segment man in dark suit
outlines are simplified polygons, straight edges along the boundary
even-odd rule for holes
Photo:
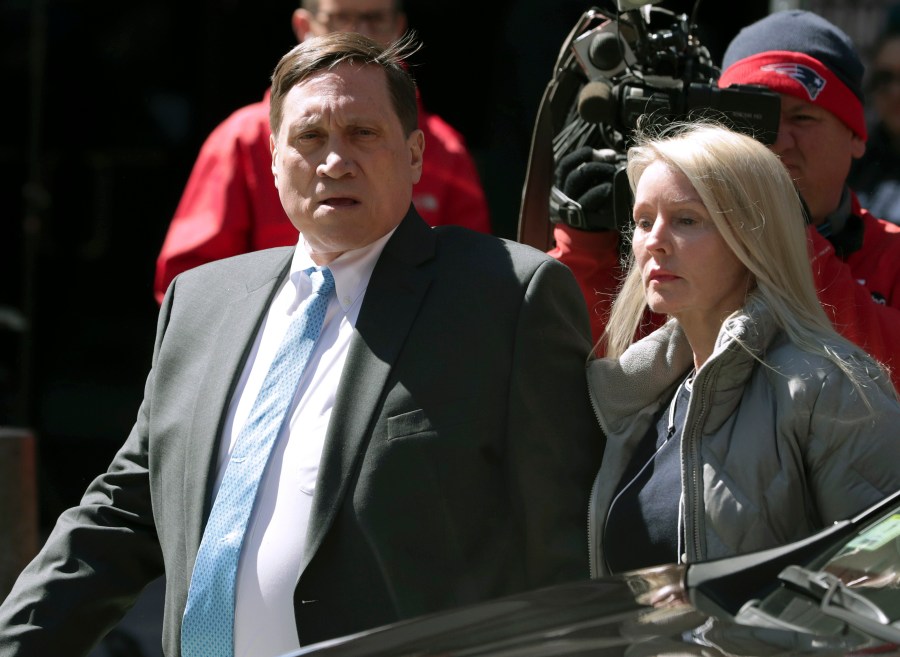
[[[272,168],[282,203],[299,234],[298,245],[247,254],[194,268],[174,279],[162,304],[153,361],[135,426],[107,472],[92,482],[79,506],[63,514],[41,552],[20,577],[0,610],[0,655],[83,655],[117,622],[149,581],[166,574],[163,650],[167,656],[206,654],[262,657],[279,655],[295,647],[413,616],[549,584],[588,577],[586,538],[587,499],[603,446],[588,400],[584,369],[591,342],[586,305],[567,267],[532,248],[453,226],[429,229],[411,205],[412,187],[420,175],[425,141],[416,126],[415,85],[402,65],[413,40],[385,48],[357,34],[336,33],[303,42],[282,58],[272,78]],[[306,369],[287,385],[293,395],[276,429],[245,527],[220,529],[235,471],[255,456],[242,451],[259,402],[269,403],[269,371],[293,317],[317,295],[328,300]],[[231,575],[207,552],[229,542],[237,545],[239,561]],[[197,603],[197,591],[220,577],[232,584],[233,596],[211,595]],[[220,652],[205,642],[222,638],[214,626],[227,613],[227,648]],[[315,279],[334,280],[334,292],[320,292]]]

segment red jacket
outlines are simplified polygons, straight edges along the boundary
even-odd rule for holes
[[[553,231],[555,246],[548,253],[568,266],[573,272],[588,305],[593,339],[596,346],[594,353],[598,357],[604,355],[604,350],[597,344],[605,330],[612,304],[625,273],[620,254],[620,237],[617,231],[583,231],[564,224],[555,224]],[[636,339],[648,334],[663,324],[667,317],[647,311]]]
[[[874,217],[868,211],[861,209],[857,197],[852,195],[852,214],[863,221],[863,241],[861,247],[843,260],[836,255],[834,247],[811,226],[808,231],[812,265],[820,300],[836,328],[844,337],[861,346],[878,360],[890,367],[895,388],[900,389],[900,227]]]
[[[861,209],[857,197],[852,195],[852,213],[863,222],[863,239],[861,247],[842,260],[837,256],[831,243],[811,225],[808,230],[812,267],[820,300],[839,333],[865,349],[878,360],[890,367],[895,388],[900,390],[900,226],[873,217],[868,211]],[[554,227],[555,248],[548,253],[570,267],[579,283],[589,308],[594,340],[598,341],[605,328],[611,304],[623,272],[618,253],[619,234],[614,232],[586,232],[557,223]],[[658,326],[662,318],[652,314],[649,329]]]
[[[157,259],[154,293],[160,303],[168,285],[178,273],[206,262],[258,249],[296,244],[299,235],[283,210],[272,176],[269,143],[269,91],[261,101],[237,110],[208,136],[195,163]],[[425,135],[426,146],[421,179],[413,188],[413,202],[420,215],[429,225],[458,224],[485,233],[491,232],[487,203],[477,170],[461,135],[438,116],[426,112],[419,104],[419,124]]]
[[[624,271],[620,265],[619,244],[619,233],[615,231],[606,231],[594,232],[580,230],[561,223],[554,225],[553,234],[556,246],[547,253],[565,264],[572,270],[586,300],[591,322],[592,335],[595,344],[604,332],[612,302],[618,290]]]

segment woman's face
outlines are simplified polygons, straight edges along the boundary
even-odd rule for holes
[[[716,330],[726,316],[743,305],[748,286],[749,273],[725,243],[697,193],[685,175],[660,160],[649,165],[640,178],[636,190],[633,216],[635,221],[632,248],[642,279],[647,303],[654,312],[672,315],[686,328],[698,322]]]

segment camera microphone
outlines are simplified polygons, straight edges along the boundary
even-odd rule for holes
[[[585,122],[601,124],[615,124],[617,105],[616,100],[613,96],[614,92],[613,88],[609,83],[602,81],[591,81],[584,85],[579,94],[577,105],[579,115]]]
[[[595,67],[603,71],[613,71],[623,62],[623,45],[617,35],[612,32],[599,32],[593,36],[588,49],[588,59]]]

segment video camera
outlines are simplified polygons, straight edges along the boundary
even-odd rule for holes
[[[652,6],[661,0],[617,0],[617,12],[591,7],[580,18],[562,46],[552,78],[545,91],[535,124],[519,222],[518,240],[546,251],[551,245],[552,223],[562,222],[582,230],[619,230],[630,222],[631,194],[625,171],[626,154],[640,119],[642,129],[684,119],[711,118],[770,145],[777,136],[780,114],[780,96],[756,85],[733,85],[722,90],[715,84],[720,72],[696,37],[694,19]]]

